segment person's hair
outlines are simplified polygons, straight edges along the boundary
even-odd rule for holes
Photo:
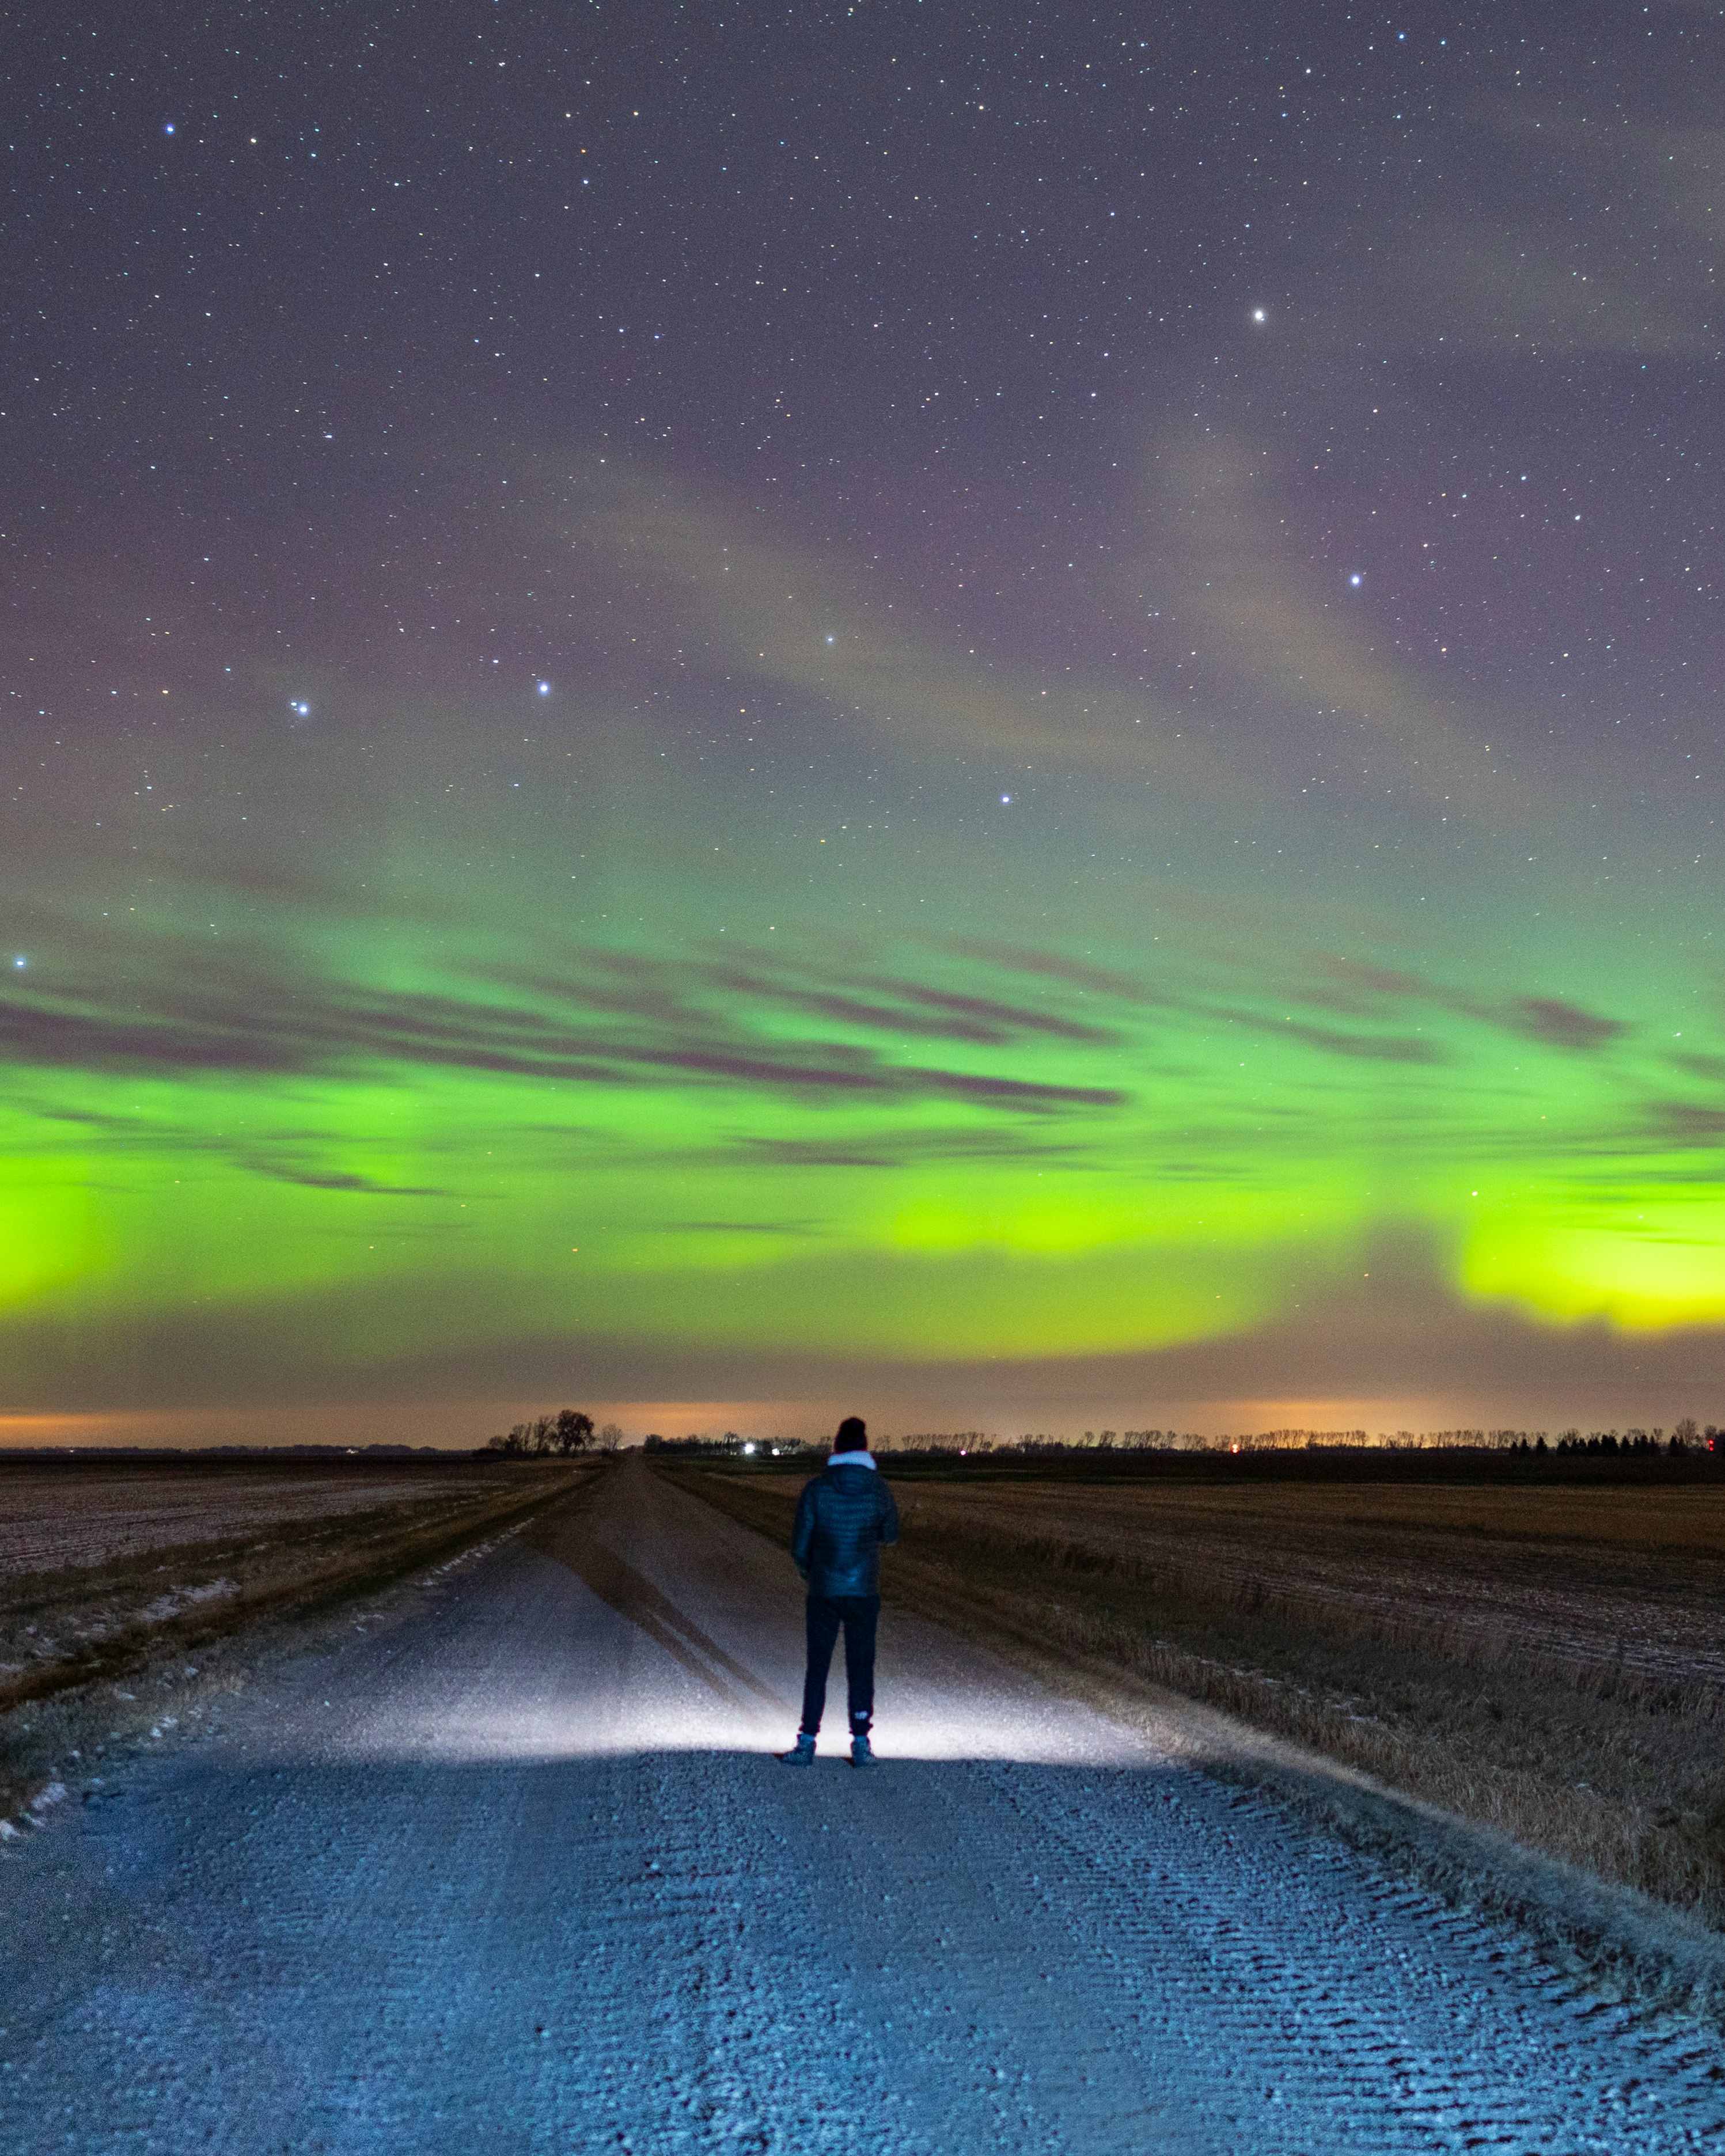
[[[841,1420],[834,1443],[834,1450],[841,1451],[865,1450],[867,1446],[867,1430],[865,1422],[860,1417],[852,1416]]]

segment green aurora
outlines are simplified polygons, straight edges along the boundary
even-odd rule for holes
[[[971,665],[856,587],[773,603],[788,563],[706,518],[662,546],[667,575],[701,542],[718,564],[658,644],[706,656],[680,710],[724,696],[758,716],[750,768],[650,701],[538,677],[403,695],[295,674],[309,716],[259,742],[254,712],[285,699],[262,665],[226,694],[173,680],[136,767],[68,851],[64,798],[15,802],[7,856],[13,916],[27,920],[7,1004],[5,1350],[16,1409],[207,1397],[366,1395],[382,1382],[483,1393],[516,1355],[646,1373],[716,1351],[799,1364],[1105,1363],[1293,1322],[1363,1276],[1386,1235],[1416,1239],[1440,1296],[1502,1304],[1543,1327],[1705,1327],[1725,1320],[1725,1232],[1715,1185],[1724,1068],[1703,843],[1674,800],[1639,853],[1573,783],[1426,719],[1413,688],[1291,809],[1286,762],[1323,744],[1298,742],[1257,780],[1153,700]],[[580,536],[591,611],[616,597],[596,549],[653,519],[546,487],[545,529]]]

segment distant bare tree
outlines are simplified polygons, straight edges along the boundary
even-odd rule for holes
[[[565,1457],[586,1450],[594,1435],[594,1425],[592,1418],[584,1413],[565,1407],[559,1411],[553,1422],[547,1419],[547,1427],[552,1430],[556,1450]]]
[[[623,1446],[625,1434],[621,1426],[612,1420],[601,1426],[598,1433],[598,1440],[600,1448],[607,1453],[614,1453]]]

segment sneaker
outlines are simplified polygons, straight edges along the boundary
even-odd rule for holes
[[[778,1756],[782,1763],[800,1766],[812,1765],[814,1762],[816,1741],[814,1735],[804,1732],[799,1732],[792,1749]]]
[[[858,1731],[853,1733],[851,1741],[850,1758],[853,1767],[865,1768],[876,1764],[875,1756],[871,1750],[868,1732]]]

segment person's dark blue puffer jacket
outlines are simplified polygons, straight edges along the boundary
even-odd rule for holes
[[[797,1507],[791,1553],[812,1594],[829,1598],[874,1595],[879,1591],[879,1549],[898,1540],[899,1519],[893,1496],[878,1471],[864,1466],[834,1466],[804,1486]]]

